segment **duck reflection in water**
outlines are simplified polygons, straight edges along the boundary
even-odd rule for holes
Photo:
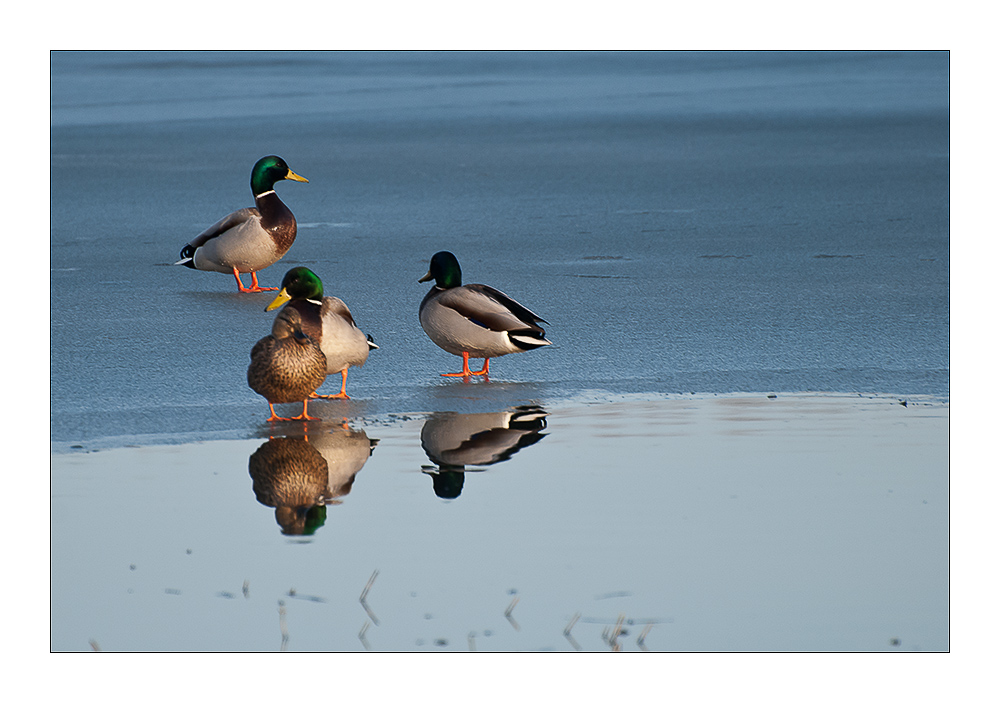
[[[259,447],[249,459],[249,472],[253,482],[253,490],[258,501],[264,505],[275,508],[275,517],[284,535],[311,535],[326,522],[326,505],[342,503],[341,499],[350,492],[357,474],[371,455],[378,440],[368,438],[365,432],[351,429],[345,425],[316,435],[301,438],[291,437],[273,437]]]
[[[371,456],[379,440],[370,438],[363,430],[352,430],[345,421],[342,426],[314,435],[310,434],[309,441],[319,452],[328,464],[328,478],[326,504],[340,504],[342,498],[350,493],[356,476]]]
[[[545,435],[547,414],[541,406],[527,405],[496,413],[434,413],[426,421],[421,432],[421,444],[426,454],[437,466],[423,468],[424,473],[431,475],[435,494],[442,498],[453,499],[459,496],[464,486],[465,473],[472,470],[465,467],[485,467],[508,460],[516,452],[541,440]]]

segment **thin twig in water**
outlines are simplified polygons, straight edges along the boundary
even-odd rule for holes
[[[569,636],[572,629],[576,623],[579,619],[581,614],[578,612],[573,616],[567,625],[564,629],[564,635]]]
[[[243,586],[242,591],[245,598],[246,599],[250,598],[249,597],[249,580],[245,579],[243,583]]]
[[[621,651],[621,646],[617,638],[622,634],[625,618],[624,614],[620,614],[613,629],[606,640],[611,647],[612,651],[619,652]]]
[[[280,651],[287,651],[287,646],[289,639],[289,635],[287,627],[286,616],[287,612],[283,601],[279,601],[279,625],[282,637]]]
[[[581,650],[580,646],[570,633],[573,627],[580,618],[580,613],[575,613],[563,631],[564,636],[577,651]]]
[[[379,573],[378,569],[375,569],[372,574],[362,592],[361,597],[363,599],[366,597]]]
[[[519,601],[519,597],[515,596],[510,604],[505,611],[505,616],[517,632],[520,630],[519,624],[516,622],[512,616],[512,612],[514,608]]]
[[[360,596],[359,601],[370,618],[375,625],[379,625],[379,621],[367,603],[366,598],[379,572],[377,568],[369,579]]]
[[[369,621],[366,620],[363,625],[360,631],[358,636],[363,645],[367,651],[371,651],[371,647],[366,637],[366,633],[369,627]]]
[[[95,652],[99,652],[102,650],[101,649],[98,643],[94,639],[90,639],[92,640],[89,640],[89,644],[93,651]]]
[[[654,624],[650,623],[644,628],[637,639],[637,645],[644,651],[649,651],[645,644],[645,639]]]
[[[473,652],[476,651],[475,644],[475,638],[476,632],[469,632],[468,637],[469,651]]]

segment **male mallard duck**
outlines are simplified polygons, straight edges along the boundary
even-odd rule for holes
[[[342,374],[342,387],[337,395],[313,395],[320,398],[350,398],[346,393],[347,372],[350,366],[364,366],[370,350],[379,348],[371,338],[359,330],[346,304],[337,297],[323,296],[323,286],[319,277],[307,267],[295,267],[287,272],[282,280],[280,292],[265,310],[273,310],[287,302],[286,309],[295,308],[301,316],[303,331],[318,342],[326,358],[326,374]]]
[[[275,263],[285,255],[295,240],[297,228],[294,215],[280,200],[274,190],[275,183],[280,180],[308,181],[290,170],[285,161],[276,155],[262,157],[254,166],[251,175],[251,187],[257,207],[244,208],[232,213],[207,229],[183,248],[175,265],[184,265],[194,269],[230,273],[236,277],[239,292],[256,292],[278,289],[259,287],[256,272]],[[252,273],[252,286],[245,288],[239,275],[246,272]]]
[[[346,422],[341,426],[310,435],[310,443],[326,460],[328,468],[327,504],[342,503],[340,499],[350,494],[357,473],[361,470],[372,455],[379,440],[368,437],[365,431],[351,429]]]
[[[430,460],[445,470],[475,466],[488,466],[508,460],[521,449],[540,441],[545,435],[547,412],[539,406],[531,405],[518,407],[501,412],[481,413],[457,413],[453,412],[433,413],[423,425],[420,435],[422,447]]]
[[[303,332],[301,316],[295,308],[286,308],[279,313],[273,324],[271,334],[258,341],[251,351],[251,361],[247,371],[248,386],[267,400],[272,414],[267,421],[297,419],[307,420],[314,419],[307,414],[307,400],[323,382],[326,376],[326,360],[317,342]],[[303,401],[303,413],[293,418],[277,417],[273,407],[273,403],[289,403]]]
[[[443,251],[432,256],[429,271],[419,282],[435,280],[436,284],[426,295],[420,305],[419,316],[421,325],[432,341],[447,352],[463,356],[463,370],[459,373],[446,373],[440,375],[465,377],[489,374],[489,358],[522,351],[552,344],[545,337],[545,330],[537,324],[547,322],[500,291],[483,284],[461,284],[461,268],[456,258],[451,252]],[[469,357],[486,359],[480,372],[469,371]]]

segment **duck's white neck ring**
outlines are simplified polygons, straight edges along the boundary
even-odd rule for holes
[[[306,299],[309,300],[307,301],[316,305],[322,306],[322,301],[315,300],[310,298],[311,299]]]
[[[274,194],[276,192],[272,189],[265,192],[256,195],[254,199],[259,199],[266,196],[270,194]]]

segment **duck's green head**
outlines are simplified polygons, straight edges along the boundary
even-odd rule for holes
[[[313,300],[321,303],[323,296],[323,285],[319,277],[307,267],[295,267],[287,272],[282,280],[279,293],[267,307],[267,311],[273,310],[290,300]]]
[[[251,175],[251,186],[252,192],[256,196],[273,189],[275,183],[285,179],[308,183],[307,179],[292,172],[283,159],[275,154],[261,158],[254,166]]]
[[[429,271],[424,277],[420,278],[419,282],[435,280],[438,287],[448,289],[462,286],[461,269],[457,259],[451,252],[442,251],[435,254],[431,259]]]

